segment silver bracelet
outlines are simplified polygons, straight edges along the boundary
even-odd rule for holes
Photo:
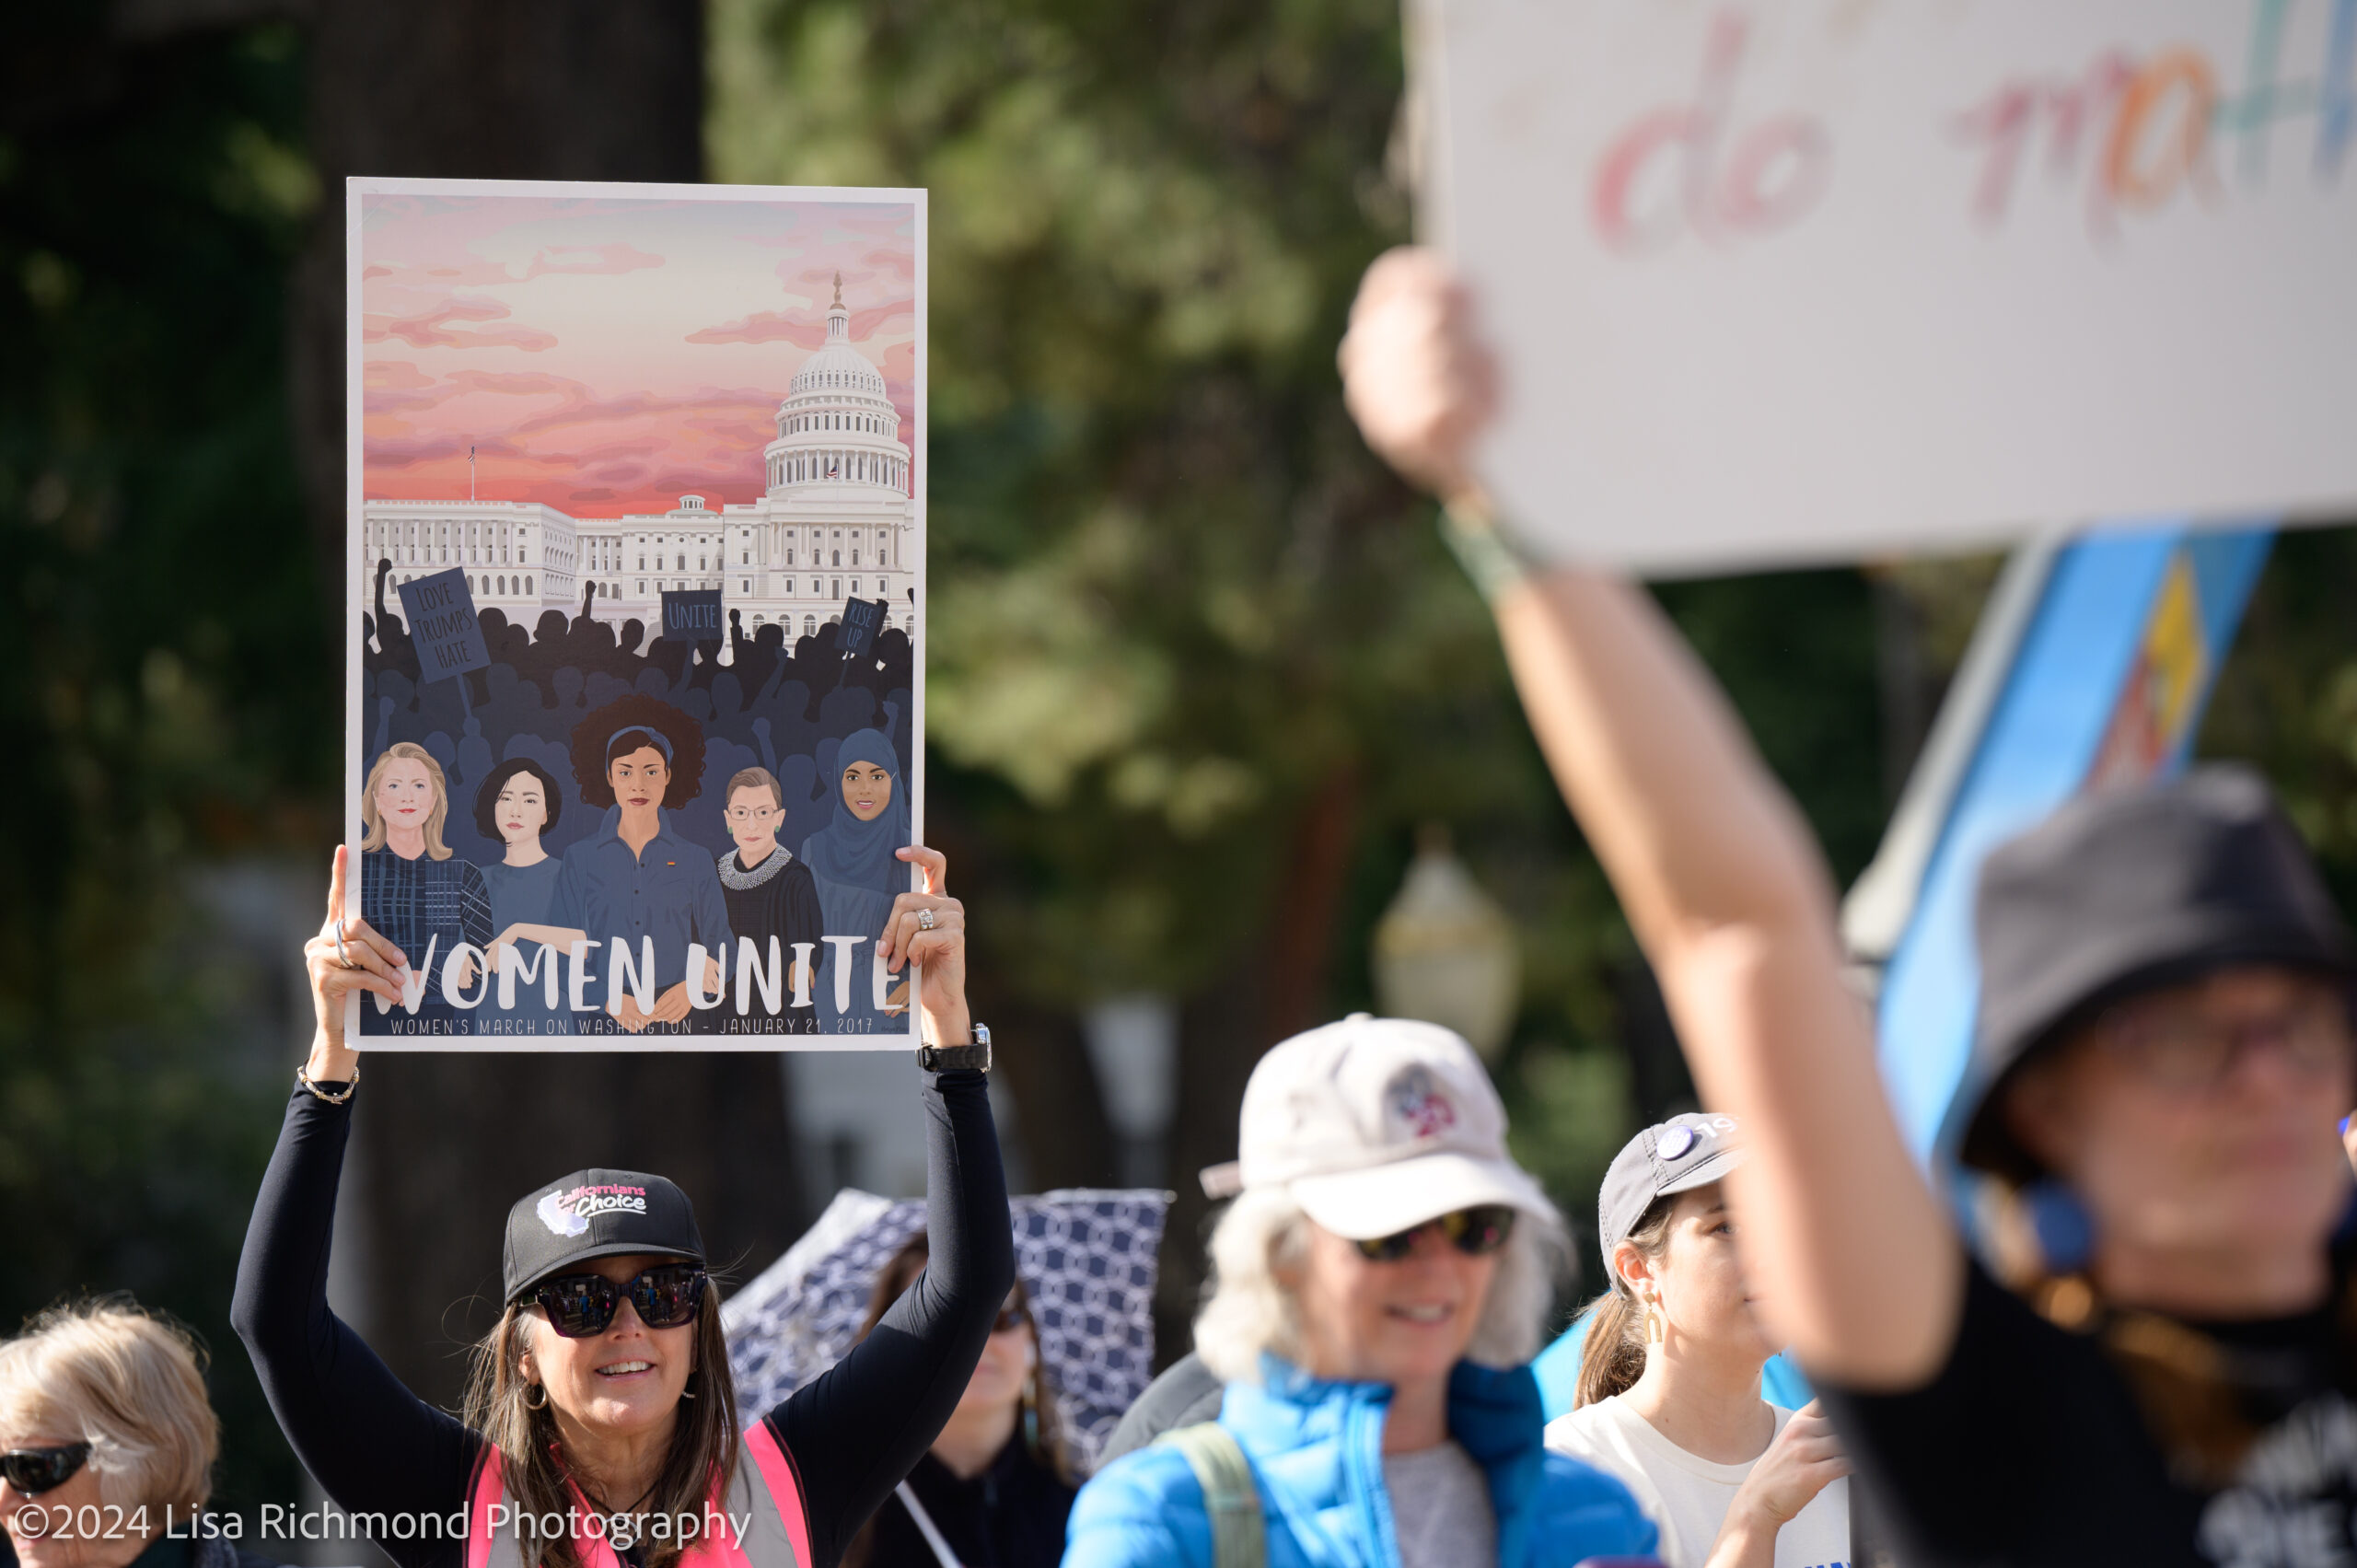
[[[297,1074],[298,1085],[322,1102],[333,1105],[341,1105],[349,1101],[355,1090],[360,1075],[359,1064],[355,1062],[350,1077],[341,1094],[332,1094],[323,1091],[308,1074],[307,1066],[298,1066]]]

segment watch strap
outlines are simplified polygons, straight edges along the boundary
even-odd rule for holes
[[[916,1053],[919,1066],[929,1073],[957,1069],[972,1069],[987,1073],[992,1067],[992,1041],[988,1026],[976,1024],[971,1028],[972,1042],[968,1044],[942,1046],[928,1043],[920,1046]]]

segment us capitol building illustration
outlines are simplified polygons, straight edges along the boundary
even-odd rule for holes
[[[669,512],[579,519],[540,503],[369,499],[362,505],[366,582],[373,583],[378,562],[390,561],[392,584],[459,566],[469,577],[478,610],[495,607],[528,629],[550,609],[577,615],[586,598],[599,621],[640,620],[656,635],[662,590],[721,589],[725,609],[741,611],[747,635],[772,622],[785,627],[789,642],[839,618],[846,598],[885,599],[889,607],[881,630],[912,631],[912,463],[882,375],[849,341],[839,273],[824,344],[800,366],[775,416],[776,439],[764,449],[766,489],[761,500],[713,509],[703,496],[685,494]]]

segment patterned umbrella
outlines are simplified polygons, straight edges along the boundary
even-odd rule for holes
[[[1058,1411],[1083,1472],[1090,1469],[1119,1419],[1152,1379],[1152,1308],[1156,1257],[1170,1194],[1157,1191],[1061,1190],[1011,1200],[1017,1269],[1030,1297],[1041,1353],[1058,1389]],[[764,1411],[830,1367],[849,1349],[866,1311],[875,1280],[885,1264],[924,1223],[923,1200],[891,1200],[848,1188],[839,1192],[815,1225],[774,1263],[724,1304],[723,1321],[741,1411]]]

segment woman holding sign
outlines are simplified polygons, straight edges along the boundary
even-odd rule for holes
[[[1902,1138],[1876,1070],[1874,1020],[1844,981],[1831,884],[1818,848],[1707,674],[1645,593],[1604,574],[1527,565],[1480,522],[1460,551],[1490,596],[1535,730],[1657,974],[1706,1103],[1742,1119],[1749,1153],[1729,1182],[1747,1220],[1746,1255],[1909,1564],[2319,1564],[2347,1561],[2357,1515],[2357,1245],[2351,1240],[2351,1172],[2336,1127],[2357,1096],[2351,941],[2313,860],[2258,779],[2233,768],[2081,797],[1983,859],[1977,886],[1978,1037],[1949,1120],[1963,1160],[1989,1177],[1987,1260],[1969,1253]],[[1469,452],[1496,402],[1494,373],[1471,331],[1469,302],[1434,257],[1411,250],[1384,258],[1367,273],[1342,352],[1347,398],[1373,446],[1478,518]]]
[[[916,846],[899,854],[923,872],[926,891],[900,895],[882,935],[892,968],[923,967],[926,1045],[918,1053],[929,1124],[928,1212],[934,1251],[924,1273],[863,1345],[741,1433],[720,1320],[720,1298],[688,1198],[659,1175],[602,1168],[576,1172],[522,1195],[508,1216],[503,1270],[505,1311],[478,1347],[463,1421],[416,1400],[327,1305],[328,1249],[360,1064],[343,1030],[348,996],[393,993],[407,955],[344,910],[346,851],[337,853],[327,927],[306,948],[317,1027],[249,1228],[232,1316],[285,1434],[313,1477],[404,1568],[833,1568],[853,1534],[926,1451],[959,1400],[1014,1281],[1011,1222],[986,1090],[990,1040],[966,1012],[963,907],[946,895],[944,857]]]

